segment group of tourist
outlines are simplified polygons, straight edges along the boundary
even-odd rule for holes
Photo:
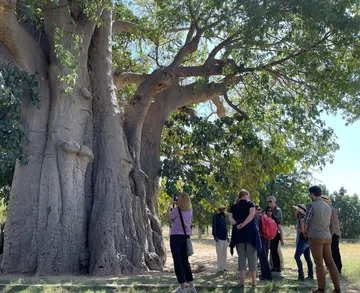
[[[212,223],[212,229],[216,248],[218,269],[221,272],[226,271],[227,250],[229,246],[231,255],[235,247],[238,257],[238,282],[240,286],[244,286],[247,266],[250,273],[252,287],[257,285],[257,268],[259,263],[261,272],[259,280],[272,280],[272,274],[281,272],[284,265],[281,248],[284,244],[284,238],[281,224],[283,219],[281,210],[277,205],[275,196],[270,196],[267,201],[268,205],[263,212],[261,208],[256,206],[250,199],[250,192],[241,189],[236,200],[229,210],[227,218],[225,212],[227,206],[221,205],[218,209],[218,213],[213,216]],[[335,288],[333,292],[341,293],[339,275],[342,269],[341,258],[339,250],[339,240],[340,234],[338,217],[335,209],[331,207],[329,197],[321,194],[321,190],[317,185],[308,189],[312,202],[306,206],[302,204],[294,206],[297,220],[296,227],[296,247],[294,257],[298,267],[298,280],[302,282],[305,278],[301,256],[304,255],[308,270],[307,279],[313,279],[313,266],[310,254],[312,254],[315,264],[318,288],[312,290],[312,293],[326,292],[326,276],[324,260]],[[174,262],[174,268],[179,286],[174,292],[178,293],[187,292],[196,292],[193,282],[193,277],[188,257],[188,241],[191,230],[192,212],[189,194],[183,193],[172,201],[167,212],[173,223],[170,234],[170,247]],[[228,237],[227,224],[227,219],[232,224],[231,238]]]

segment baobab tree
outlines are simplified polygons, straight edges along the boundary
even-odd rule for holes
[[[251,119],[246,110],[259,108],[264,115],[268,111],[284,111],[285,118],[291,114],[286,109],[300,110],[302,116],[317,117],[319,105],[331,110],[352,102],[356,94],[352,86],[358,63],[356,44],[359,30],[356,1],[268,1],[140,1],[128,10],[130,3],[120,1],[48,0],[32,1],[0,0],[0,62],[5,86],[13,91],[6,97],[21,98],[21,121],[11,125],[25,135],[28,143],[23,146],[24,159],[16,164],[8,211],[2,269],[4,273],[70,274],[87,273],[98,275],[114,275],[150,269],[161,269],[166,259],[161,227],[157,214],[157,205],[160,159],[160,140],[165,121],[175,111],[191,112],[189,106],[206,101],[213,101],[219,116],[226,115],[225,107],[235,111],[245,119]],[[129,85],[134,88],[120,104],[116,93]],[[117,46],[117,38],[124,34],[131,37],[130,47]],[[135,70],[134,63],[151,61],[147,68],[138,66],[143,71]],[[136,40],[141,40],[147,54],[139,54]],[[23,90],[15,90],[15,81],[23,84]],[[125,51],[130,62],[117,56]],[[294,106],[282,108],[282,104]]]

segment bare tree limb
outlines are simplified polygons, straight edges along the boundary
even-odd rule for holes
[[[195,31],[195,27],[193,25],[188,32],[186,39],[185,44],[188,44],[191,40]]]
[[[183,106],[179,108],[178,109],[178,110],[189,115],[189,116],[196,117],[197,117],[195,109],[192,108],[187,106]]]
[[[271,67],[275,65],[281,64],[290,59],[296,57],[300,55],[308,52],[312,49],[316,48],[319,45],[324,42],[329,38],[332,33],[330,32],[329,32],[325,34],[324,37],[314,44],[308,48],[306,49],[302,49],[289,55],[288,56],[276,61],[271,62],[265,65],[259,67],[260,70],[260,68],[262,69],[266,67]]]
[[[115,71],[114,76],[114,83],[118,90],[122,89],[123,88],[128,84],[134,84],[138,85],[145,80],[146,76],[147,78],[149,76],[146,74],[141,74],[129,72],[119,72]]]
[[[217,109],[217,116],[220,118],[225,116],[226,114],[226,110],[222,102],[219,97],[216,97],[211,100],[213,102]]]
[[[210,53],[206,61],[205,60],[205,64],[207,64],[213,61],[217,53],[226,46],[230,44],[234,41],[232,36],[217,45]]]
[[[134,33],[138,31],[143,29],[138,25],[134,23],[126,21],[114,21],[113,24],[113,33],[123,33],[125,32],[130,33]]]
[[[247,72],[252,72],[256,70],[256,68],[240,66],[236,65],[234,60],[230,59],[226,60],[218,60],[214,59],[212,64],[210,63],[199,66],[179,67],[175,69],[174,74],[179,77],[201,76],[206,77],[204,76],[223,75],[223,70],[225,66],[229,65],[232,69],[234,74],[246,73]],[[257,69],[262,70],[263,69]]]
[[[228,84],[234,82],[234,77],[226,77],[227,80],[224,83],[223,96],[228,105],[241,115],[244,119],[249,119],[249,116],[241,109],[231,102],[228,96],[227,89]]]
[[[198,29],[195,36],[189,42],[187,37],[186,44],[182,47],[174,58],[173,62],[171,63],[169,67],[172,68],[179,67],[182,62],[186,56],[190,53],[194,52],[198,49],[198,45],[201,37],[203,33],[203,29]],[[192,35],[192,30],[190,30],[188,36]]]
[[[42,50],[36,40],[21,26],[16,17],[15,10],[17,2],[16,0],[5,1],[1,0],[0,3],[0,41],[10,53],[15,60],[18,66],[29,73],[35,73],[37,70],[43,78],[47,78],[47,61]]]

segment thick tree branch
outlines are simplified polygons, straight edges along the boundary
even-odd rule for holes
[[[24,70],[30,73],[39,72],[42,77],[47,78],[47,61],[39,45],[23,27],[19,23],[16,18],[15,11],[17,0],[0,0],[0,41],[7,49],[16,61],[17,65]]]
[[[183,106],[178,109],[178,110],[189,115],[189,116],[196,117],[197,117],[195,109],[192,108],[187,106]]]
[[[183,61],[186,56],[191,53],[196,51],[198,49],[198,45],[200,40],[203,33],[203,29],[201,29],[197,30],[195,37],[192,38],[190,42],[187,40],[191,38],[188,36],[192,36],[193,31],[190,29],[185,45],[181,48],[170,65],[169,67],[172,68],[178,67]]]
[[[330,37],[331,33],[332,32],[329,32],[325,34],[324,37],[314,44],[308,48],[306,49],[302,49],[291,54],[286,57],[283,58],[269,63],[265,65],[259,67],[259,69],[264,69],[262,68],[270,67],[281,64],[288,60],[303,54],[306,53],[315,48],[324,42]]]
[[[222,102],[219,97],[216,97],[211,100],[213,102],[217,109],[217,116],[220,118],[225,116],[226,114],[226,110]]]
[[[47,17],[53,17],[52,21],[58,25],[61,23],[61,28],[67,30],[72,27],[73,20],[71,16],[71,13],[68,6],[69,4],[67,0],[60,0],[55,3],[56,2],[47,1],[47,2],[44,6],[43,11],[44,9],[44,16],[45,22]],[[51,22],[50,18],[48,21]]]
[[[142,74],[127,72],[119,72],[115,71],[114,76],[114,83],[118,90],[119,90],[123,88],[128,84],[134,84],[138,85],[144,81],[148,76],[147,74]]]
[[[249,119],[249,116],[241,109],[235,105],[231,102],[228,96],[227,89],[229,83],[234,83],[234,77],[226,77],[226,79],[224,83],[223,96],[228,105],[241,115],[244,119]]]
[[[138,31],[143,29],[138,25],[134,23],[126,21],[122,21],[118,20],[113,22],[113,34],[118,33],[134,33]]]
[[[234,74],[238,74],[243,73],[256,71],[256,68],[240,66],[236,65],[234,60],[230,59],[226,60],[219,60],[213,59],[213,63],[206,64],[199,66],[180,67],[176,68],[174,72],[175,76],[180,77],[190,77],[192,76],[197,77],[201,76],[203,77],[208,76],[219,75],[223,75],[223,69],[228,65],[231,67]]]
[[[233,37],[229,37],[229,38],[218,44],[210,53],[205,63],[206,64],[212,63],[214,60],[217,53],[226,46],[230,44],[234,41]]]

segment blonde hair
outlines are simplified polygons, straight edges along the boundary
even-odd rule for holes
[[[191,203],[189,194],[185,193],[181,193],[178,197],[177,207],[181,210],[190,210],[191,208]]]
[[[235,204],[237,204],[240,200],[242,198],[247,195],[251,195],[250,194],[247,190],[243,189],[238,193],[238,195],[234,203]]]

